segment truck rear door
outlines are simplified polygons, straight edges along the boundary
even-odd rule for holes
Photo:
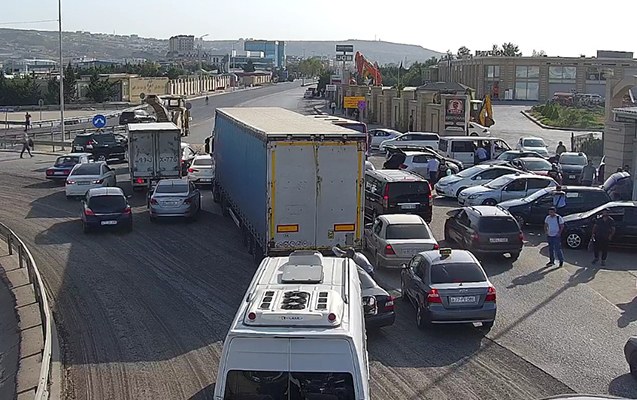
[[[130,152],[129,157],[131,165],[131,174],[133,178],[154,176],[154,163],[153,140],[154,132],[147,132],[139,131],[130,136]]]
[[[156,142],[158,150],[157,167],[158,175],[162,177],[179,177],[181,170],[180,166],[181,150],[181,137],[179,131],[164,131],[158,133]]]

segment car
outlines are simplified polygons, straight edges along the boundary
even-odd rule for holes
[[[467,188],[487,183],[504,175],[514,174],[520,171],[508,166],[489,165],[480,164],[461,171],[453,175],[442,177],[435,185],[436,193],[443,196],[453,198],[457,198],[460,192]]]
[[[128,232],[131,232],[133,228],[133,221],[131,208],[122,189],[118,187],[102,187],[89,189],[82,201],[82,209],[81,218],[84,234],[99,228],[110,228],[114,227],[123,229]]]
[[[386,146],[394,144],[406,144],[419,145],[433,148],[434,149],[438,149],[438,146],[440,138],[438,134],[429,132],[407,132],[391,139],[386,140],[381,142],[378,148],[382,151],[385,151]]]
[[[193,160],[190,166],[187,170],[188,174],[187,177],[189,181],[193,182],[196,186],[203,185],[212,185],[212,181],[214,177],[214,164],[212,158],[209,154],[204,155],[197,155]]]
[[[119,121],[119,125],[123,125],[131,123],[154,122],[156,121],[156,117],[147,113],[144,109],[137,109],[135,110],[130,110],[124,111],[120,114]]]
[[[190,144],[181,141],[181,149],[182,153],[181,158],[182,176],[186,176],[188,173],[188,169],[197,155],[197,151],[192,148]]]
[[[358,267],[358,273],[362,291],[362,295],[365,323],[366,329],[377,329],[381,327],[392,325],[395,321],[394,301],[394,297],[390,295],[387,291],[377,284],[371,276],[363,269]]]
[[[46,179],[53,180],[65,180],[75,165],[90,162],[91,154],[89,153],[70,153],[58,157],[55,162],[54,165],[46,170]]]
[[[104,161],[97,161],[99,162],[78,164],[73,167],[66,180],[65,185],[65,192],[67,199],[79,196],[85,196],[87,191],[93,188],[102,187],[113,187],[117,185],[116,174],[114,170]]]
[[[365,160],[365,170],[374,170],[376,169],[373,163],[367,160]]]
[[[444,238],[447,243],[457,243],[460,247],[477,254],[492,254],[499,255],[509,253],[511,262],[517,260],[523,247],[523,234],[520,226],[513,216],[507,211],[495,206],[474,206],[452,210],[447,213],[448,217],[444,226]]]
[[[431,222],[433,204],[431,187],[428,181],[422,177],[410,171],[380,169],[382,170],[365,171],[365,217],[373,221],[378,215],[403,213],[420,215],[426,222]]]
[[[148,204],[150,221],[154,223],[158,217],[182,217],[190,219],[195,219],[199,214],[201,207],[201,193],[192,182],[182,179],[165,179],[159,181],[150,194]]]
[[[401,273],[401,291],[403,300],[411,302],[416,309],[416,323],[419,329],[425,329],[433,324],[458,323],[470,323],[479,322],[485,330],[491,329],[494,324],[497,310],[495,286],[489,280],[480,262],[471,252],[463,250],[454,250],[446,248],[419,253],[414,256],[408,264],[404,264]]]
[[[494,159],[485,161],[480,163],[482,165],[486,164],[503,165],[509,165],[512,160],[523,157],[535,157],[544,158],[540,154],[532,151],[509,150],[504,152],[499,155]]]
[[[490,129],[489,131],[488,127],[484,126],[472,121],[471,120],[468,124],[468,135],[471,136],[490,136],[491,134]]]
[[[519,170],[540,175],[547,176],[549,172],[552,168],[552,164],[544,158],[536,157],[521,157],[510,161],[510,165]]]
[[[541,189],[557,186],[557,182],[551,178],[527,173],[518,173],[514,174],[504,175],[485,184],[468,188],[460,192],[458,196],[458,202],[460,206],[479,205],[495,205],[506,200],[517,199],[524,198]]]
[[[628,200],[632,200],[633,190],[633,181],[629,172],[615,172],[603,183],[602,187],[609,195],[613,201]]]
[[[397,267],[406,262],[418,252],[440,248],[438,244],[426,222],[419,215],[407,214],[385,214],[377,217],[372,223],[366,224],[364,232],[364,248],[373,256],[375,267]]]
[[[402,133],[391,129],[380,128],[374,129],[369,130],[368,134],[370,138],[370,149],[378,149],[383,141],[395,138],[400,135],[402,135]]]
[[[560,154],[557,162],[559,171],[562,176],[562,184],[579,184],[581,181],[581,175],[583,168],[587,165],[588,161],[586,154],[579,152],[565,152]]]
[[[548,147],[542,138],[538,137],[523,137],[519,139],[517,145],[517,149],[521,151],[530,151],[535,152],[539,154],[544,157],[548,157],[549,153],[548,152]]]
[[[563,218],[565,223],[564,232],[562,238],[567,248],[572,249],[579,249],[586,248],[592,235],[592,230],[595,220],[601,216],[603,210],[608,210],[610,216],[615,222],[615,233],[611,244],[621,246],[633,246],[637,244],[637,202],[633,201],[613,201],[583,213],[568,215]]]
[[[448,169],[453,174],[454,174],[464,169],[463,162],[443,156],[437,151],[429,147],[423,146],[404,144],[395,144],[386,146],[386,158],[389,159],[393,154],[400,153],[404,153],[410,151],[424,155],[425,155],[428,161],[428,157],[435,157],[440,162],[439,171],[440,176],[446,175]]]
[[[499,207],[508,211],[515,217],[519,224],[523,227],[527,224],[532,225],[541,225],[548,214],[549,208],[555,206],[554,195],[557,188],[550,187],[545,189],[540,190],[524,198],[505,201],[498,204]],[[612,201],[610,197],[603,188],[595,187],[573,186],[561,186],[560,189],[564,194],[564,203],[562,207],[557,208],[557,213],[563,217],[572,214],[585,212]]]
[[[74,152],[82,152],[91,153],[93,160],[106,161],[110,159],[116,158],[120,160],[125,160],[128,156],[128,142],[125,136],[110,132],[106,133],[91,133],[77,134],[73,140],[72,147]]]

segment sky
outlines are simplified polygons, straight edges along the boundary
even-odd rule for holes
[[[290,0],[181,0],[62,0],[63,30],[68,31],[85,31],[122,34],[136,34],[143,37],[168,38],[175,34],[209,35],[206,40],[248,38],[278,40],[378,40],[419,45],[442,53],[449,49],[455,53],[460,46],[467,46],[471,51],[491,49],[494,43],[514,42],[525,55],[531,55],[533,50],[543,50],[550,56],[593,56],[598,49],[637,52],[632,20],[637,11],[637,0],[611,0],[588,2],[569,0],[535,0],[531,1],[499,0],[482,1],[454,0],[403,0],[399,2],[372,0],[359,2]],[[0,28],[57,30],[58,0],[3,0],[0,16]]]

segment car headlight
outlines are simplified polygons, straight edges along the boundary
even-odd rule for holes
[[[479,193],[474,193],[476,194],[472,194],[468,196],[468,199],[475,199],[479,197],[480,197],[481,194]]]

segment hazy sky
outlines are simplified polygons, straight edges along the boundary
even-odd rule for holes
[[[594,55],[597,49],[637,51],[632,21],[637,10],[637,0],[580,1],[570,0],[535,0],[531,1],[501,0],[441,0],[365,1],[249,0],[92,0],[62,0],[64,30],[73,31],[79,30],[123,34],[136,34],[146,37],[167,38],[176,34],[211,35],[206,39],[234,39],[242,37],[289,40],[318,40],[373,39],[419,45],[437,51],[455,50],[464,45],[473,50],[489,50],[494,43],[515,42],[526,56],[534,50],[544,50],[548,55],[565,56]],[[58,0],[3,0],[0,15],[0,27],[8,28],[57,30],[57,22],[23,23],[57,19]]]

